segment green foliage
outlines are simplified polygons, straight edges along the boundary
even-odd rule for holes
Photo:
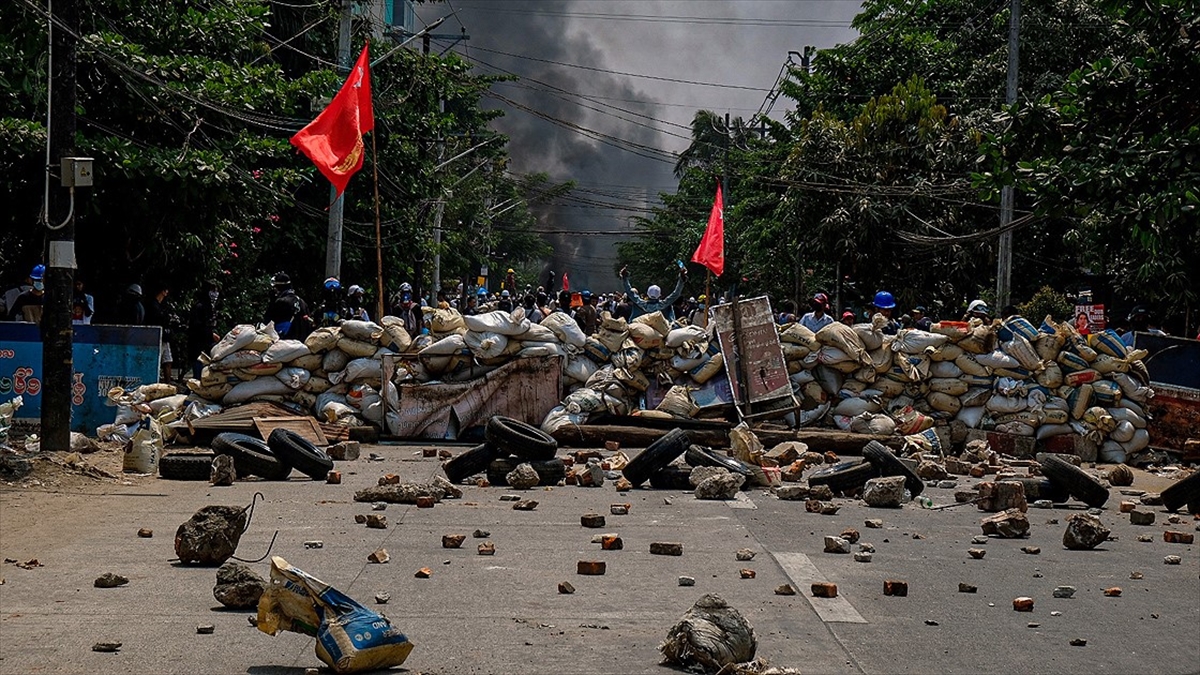
[[[1048,286],[1043,286],[1025,303],[1018,305],[1020,315],[1036,323],[1049,316],[1058,321],[1068,320],[1072,318],[1074,306],[1067,294],[1058,291]]]

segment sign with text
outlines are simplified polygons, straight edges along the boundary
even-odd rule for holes
[[[1082,334],[1092,333],[1106,330],[1105,305],[1101,304],[1075,305],[1075,327]]]
[[[752,415],[778,409],[789,410],[796,405],[768,297],[764,296],[716,306],[713,310],[713,320],[724,357],[733,397],[740,409],[749,402]],[[745,374],[745,394],[738,382]],[[735,306],[737,313],[736,322],[734,315]]]

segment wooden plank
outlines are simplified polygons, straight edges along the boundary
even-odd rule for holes
[[[875,440],[894,448],[902,447],[903,441],[901,437],[864,434],[825,429],[754,429],[755,433],[767,449],[786,441],[800,441],[809,445],[810,450],[818,452],[832,451],[839,454],[858,455],[869,441]],[[611,425],[588,425],[568,425],[554,432],[553,436],[564,446],[579,447],[603,447],[605,441],[614,440],[626,447],[646,447],[665,434],[667,430]],[[693,443],[719,448],[729,447],[728,430],[690,429],[686,430]]]
[[[317,446],[325,446],[329,443],[321,427],[313,417],[290,416],[288,417],[257,417],[253,419],[253,424],[263,439],[267,439],[272,431],[281,428],[291,431]]]

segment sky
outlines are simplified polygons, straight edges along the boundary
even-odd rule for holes
[[[761,110],[791,52],[802,52],[806,44],[821,49],[853,40],[858,33],[848,26],[860,7],[858,0],[454,0],[417,6],[418,25],[450,14],[435,34],[453,34],[465,29],[467,41],[435,40],[435,50],[451,49],[475,63],[480,72],[514,74],[519,81],[495,85],[484,106],[502,108],[506,114],[493,125],[510,138],[511,169],[520,173],[544,171],[555,181],[574,180],[578,186],[572,197],[536,214],[556,252],[542,269],[569,273],[572,289],[615,290],[619,283],[614,271],[617,242],[629,238],[632,217],[643,213],[659,192],[674,192],[673,155],[687,147],[693,115],[701,109],[748,119]],[[780,98],[770,115],[778,119],[788,102]],[[624,210],[596,204],[626,204]]]

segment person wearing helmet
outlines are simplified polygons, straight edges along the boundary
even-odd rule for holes
[[[990,321],[990,309],[984,300],[977,299],[970,302],[967,308],[967,311],[963,318],[963,321],[968,321],[976,317],[986,323]]]
[[[828,313],[829,305],[829,300],[827,294],[823,293],[816,293],[809,302],[812,311],[804,314],[800,319],[799,323],[810,330],[815,333],[824,327],[834,322],[833,317]]]
[[[365,290],[361,285],[354,284],[347,289],[346,298],[347,318],[355,320],[370,321],[370,316],[365,304]]]
[[[511,295],[517,293],[517,283],[514,269],[508,268],[506,271],[506,275],[502,283],[501,288],[503,290],[509,290]]]
[[[509,312],[513,311],[513,302],[510,291],[507,288],[501,291],[499,302],[497,304],[497,309],[501,311]]]
[[[923,331],[930,331],[932,324],[932,320],[927,316],[925,307],[918,305],[912,309],[911,313],[914,327]]]
[[[18,287],[24,289],[14,295],[12,302],[7,304],[8,310],[8,319],[12,321],[20,321],[40,323],[44,301],[44,280],[45,266],[40,264],[33,267],[28,278],[29,286]]]
[[[319,324],[324,327],[337,326],[342,319],[349,318],[346,302],[339,279],[335,277],[329,277],[323,282],[322,297],[322,306]]]
[[[641,315],[661,311],[667,322],[675,320],[673,305],[682,294],[683,286],[687,273],[685,266],[680,266],[677,282],[672,292],[663,298],[660,286],[654,285],[648,286],[646,299],[642,299],[631,285],[629,272],[626,266],[619,271],[628,298],[632,306],[630,319],[636,318]]]
[[[854,324],[855,316],[854,312],[849,309],[845,309],[841,315],[840,322],[847,326],[851,326]]]
[[[397,298],[391,309],[391,314],[399,318],[403,321],[406,332],[413,337],[420,335],[424,325],[424,320],[422,308],[413,298],[413,290],[411,284],[404,282],[400,286]]]
[[[576,323],[586,336],[594,335],[598,327],[598,311],[596,305],[597,298],[593,296],[590,290],[583,290],[580,294],[580,299],[582,303],[574,312],[574,316]]]
[[[881,290],[875,294],[873,301],[873,305],[876,312],[883,315],[888,322],[882,328],[883,333],[889,335],[895,335],[898,331],[901,325],[892,317],[896,304],[894,297],[889,291]]]
[[[303,340],[311,332],[312,322],[307,304],[296,294],[289,276],[282,271],[273,276],[272,281],[273,296],[262,321],[272,323],[281,338]]]
[[[124,293],[117,303],[115,310],[115,322],[122,325],[144,325],[146,316],[145,309],[142,301],[143,291],[140,284],[135,283],[129,285]]]

